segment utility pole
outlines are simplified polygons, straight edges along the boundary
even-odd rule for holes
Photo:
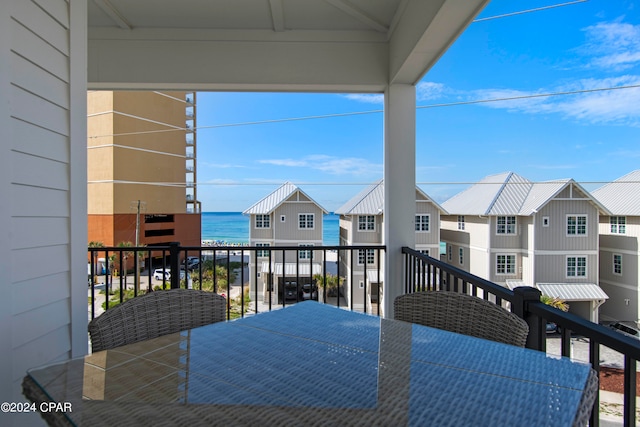
[[[134,247],[137,248],[140,246],[140,220],[141,208],[143,208],[145,203],[140,200],[131,202],[131,207],[136,209],[136,221],[135,238],[135,242]],[[136,294],[139,289],[140,285],[140,267],[137,263],[140,261],[139,252],[136,250],[134,250],[135,259],[133,264],[137,266],[135,270],[135,277],[136,277],[134,286],[137,287]]]

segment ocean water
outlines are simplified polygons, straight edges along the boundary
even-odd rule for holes
[[[240,244],[249,242],[249,216],[245,216],[240,212],[203,212],[201,216],[202,233],[202,240],[219,240],[231,244]],[[323,245],[330,246],[335,246],[339,244],[339,216],[334,214],[329,214],[323,216]]]

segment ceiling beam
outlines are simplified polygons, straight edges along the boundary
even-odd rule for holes
[[[94,3],[110,17],[120,28],[130,30],[133,28],[132,26],[116,8],[107,0],[94,0]]]
[[[386,33],[388,32],[389,28],[362,10],[344,0],[325,0],[325,1],[364,24],[373,29],[379,32]]]
[[[275,32],[281,32],[285,31],[284,20],[284,12],[283,7],[282,0],[269,0],[269,2],[271,13],[273,28]]]

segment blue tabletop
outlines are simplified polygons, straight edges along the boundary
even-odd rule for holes
[[[166,405],[172,412],[195,409],[201,413],[231,412],[231,419],[251,423],[253,413],[262,424],[271,424],[263,413],[269,408],[278,408],[278,426],[291,415],[294,424],[311,422],[323,417],[336,417],[339,425],[373,424],[436,425],[549,425],[568,426],[572,424],[589,371],[589,366],[539,352],[426,327],[352,312],[309,301],[278,310],[234,321],[215,324],[90,355],[81,360],[32,371],[30,375],[55,401],[89,401],[130,404]],[[69,416],[78,425],[91,418],[79,411]],[[96,408],[85,404],[82,409],[88,413]]]

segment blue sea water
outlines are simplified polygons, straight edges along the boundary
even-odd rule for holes
[[[240,212],[203,212],[201,216],[202,233],[202,240],[219,240],[231,244],[241,244],[249,242],[249,216],[245,216]],[[323,222],[323,245],[330,246],[335,246],[339,244],[339,216],[334,214],[324,215]]]

